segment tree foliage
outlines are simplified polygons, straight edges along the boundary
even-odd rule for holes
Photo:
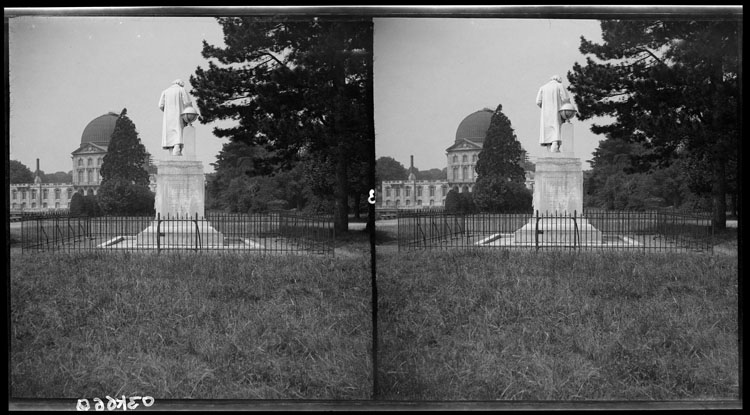
[[[19,161],[15,160],[11,160],[8,162],[8,166],[9,184],[34,183],[34,175],[28,167]]]
[[[149,159],[149,155],[139,137],[134,124],[127,115],[127,110],[124,108],[117,120],[108,146],[107,153],[103,158],[101,170],[102,184],[114,179],[124,180],[133,184],[149,186],[149,176],[146,168]]]
[[[86,209],[84,201],[84,197],[79,193],[77,192],[72,195],[69,205],[69,214],[74,217],[84,215],[86,214]]]
[[[408,175],[407,170],[403,164],[391,157],[385,156],[377,158],[375,166],[376,172],[376,181],[381,184],[383,181],[402,180],[406,180]]]
[[[328,163],[332,166],[335,187],[331,193],[316,193],[320,197],[336,200],[335,229],[344,232],[348,226],[348,199],[354,193],[366,191],[367,171],[360,171],[359,165],[373,161],[374,142],[370,126],[372,25],[368,20],[348,20],[299,17],[234,17],[217,19],[224,30],[224,48],[203,43],[203,58],[210,59],[207,69],[197,68],[191,82],[204,123],[222,120],[236,121],[229,127],[216,127],[213,134],[250,147],[261,146],[268,150],[269,162],[278,169],[291,169],[302,157]],[[353,190],[352,181],[358,184]]]
[[[149,216],[155,213],[154,207],[155,199],[154,195],[147,186],[138,185],[120,178],[115,178],[101,184],[97,198],[98,204],[103,212],[109,215],[124,216],[136,215]]]
[[[98,194],[99,205],[105,213],[121,215],[140,214],[153,214],[154,195],[149,188],[149,176],[146,167],[149,163],[149,156],[139,137],[134,124],[126,115],[127,111],[123,109],[115,124],[114,130],[111,137],[107,153],[104,157],[101,169],[102,180]]]
[[[509,119],[502,112],[502,105],[498,105],[492,116],[476,166],[477,178],[473,194],[474,201],[479,210],[497,212],[516,212],[529,210],[531,206],[531,193],[525,186],[525,177],[524,164],[527,160],[526,153],[517,139]]]
[[[602,116],[611,116],[616,121],[605,125],[594,124],[591,131],[597,134],[606,134],[613,139],[639,143],[645,151],[632,159],[634,169],[642,171],[666,166],[679,158],[705,163],[704,175],[710,177],[715,226],[725,227],[726,192],[736,186],[727,182],[735,176],[725,168],[736,163],[739,124],[740,76],[739,22],[730,20],[611,20],[601,22],[603,43],[599,44],[581,38],[580,51],[587,56],[585,65],[575,64],[568,76],[581,119]]]
[[[451,189],[446,196],[444,209],[446,213],[454,213],[467,214],[476,212],[477,210],[472,194],[467,192],[460,193],[454,189]]]

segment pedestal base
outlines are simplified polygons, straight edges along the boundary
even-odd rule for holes
[[[193,160],[186,160],[179,156],[171,156],[170,159],[157,161],[157,165],[155,205],[155,211],[164,218],[168,215],[172,217],[191,218],[197,214],[201,219],[204,215],[205,187],[205,180],[202,162]]]
[[[533,218],[513,235],[515,244],[528,244],[544,246],[558,246],[599,245],[603,243],[602,233],[591,225],[585,218],[577,217],[575,219],[563,217],[539,218],[537,223],[537,218]]]
[[[225,244],[224,235],[212,227],[209,223],[204,220],[173,220],[162,220],[160,223],[156,220],[146,229],[136,236],[136,246],[153,248],[160,247],[161,249],[178,248],[203,248],[221,246]]]

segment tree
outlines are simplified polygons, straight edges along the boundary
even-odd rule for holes
[[[102,179],[98,195],[99,204],[103,211],[108,214],[126,215],[133,214],[149,214],[153,212],[154,197],[148,188],[149,182],[149,175],[146,167],[149,163],[150,157],[140,139],[133,123],[126,115],[127,111],[123,109],[115,124],[106,155],[104,156],[101,171]],[[151,206],[147,206],[150,200]]]
[[[531,209],[531,193],[525,186],[525,173],[523,165],[527,161],[526,154],[516,136],[509,120],[502,112],[502,105],[498,105],[491,118],[482,149],[478,156],[478,160],[476,165],[477,179],[474,189],[473,196],[477,208],[483,211],[501,212],[524,211]]]
[[[433,169],[421,171],[417,171],[416,176],[417,180],[447,180],[447,168],[441,169],[435,168],[431,168]]]
[[[608,134],[613,138],[641,144],[646,151],[633,163],[643,170],[666,166],[676,160],[679,150],[686,157],[705,162],[708,167],[704,174],[710,177],[713,203],[713,224],[720,229],[725,227],[727,190],[735,188],[734,183],[727,183],[736,176],[726,171],[726,166],[736,164],[740,114],[739,109],[740,92],[739,37],[741,21],[711,20],[613,20],[601,22],[604,43],[596,44],[581,37],[580,52],[598,59],[587,56],[585,65],[575,64],[568,77],[581,120],[599,116],[611,116],[616,120],[608,125],[594,125],[591,131],[597,134]]]
[[[376,181],[381,184],[383,181],[400,180],[405,180],[408,175],[407,169],[398,161],[391,157],[384,156],[377,159],[375,164],[376,174]]]
[[[10,160],[8,164],[9,177],[9,181],[11,184],[26,183],[34,183],[34,175],[29,168],[19,161],[15,160]]]
[[[337,233],[348,230],[348,205],[352,176],[366,176],[355,171],[357,163],[374,159],[374,143],[371,128],[371,71],[372,23],[367,20],[345,20],[299,17],[233,17],[217,19],[224,32],[225,49],[203,43],[203,57],[219,61],[209,61],[207,69],[197,68],[195,74],[190,78],[203,123],[221,120],[237,120],[236,124],[227,128],[215,127],[214,135],[252,146],[262,145],[269,151],[279,168],[292,168],[304,153],[316,159],[329,161],[334,172],[335,186],[332,193],[336,204],[334,226]],[[330,194],[317,193],[319,197],[330,198]]]
[[[83,215],[86,213],[86,209],[85,205],[84,198],[80,193],[77,192],[72,195],[69,206],[69,214],[74,217]]]
[[[67,172],[59,171],[51,174],[42,174],[41,178],[43,183],[72,183],[72,171]]]

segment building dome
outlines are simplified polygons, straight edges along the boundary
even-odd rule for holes
[[[490,121],[493,114],[492,110],[485,108],[469,115],[462,120],[457,129],[455,138],[457,143],[461,139],[467,139],[479,143],[483,143],[487,131],[490,125]]]
[[[100,145],[108,146],[115,127],[116,120],[118,119],[119,115],[113,112],[110,112],[94,119],[84,128],[81,139],[81,144],[92,143]]]

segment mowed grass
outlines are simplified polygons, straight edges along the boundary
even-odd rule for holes
[[[329,258],[306,256],[266,256],[208,253],[129,254],[125,253],[15,253],[11,254],[10,396],[14,397],[67,398],[118,396],[152,396],[158,400],[167,398],[234,399],[369,399],[372,393],[370,280],[369,261],[356,258]]]
[[[737,256],[614,252],[498,251],[435,251],[395,255],[378,255],[379,307],[379,381],[382,399],[433,400],[635,400],[739,399]]]

